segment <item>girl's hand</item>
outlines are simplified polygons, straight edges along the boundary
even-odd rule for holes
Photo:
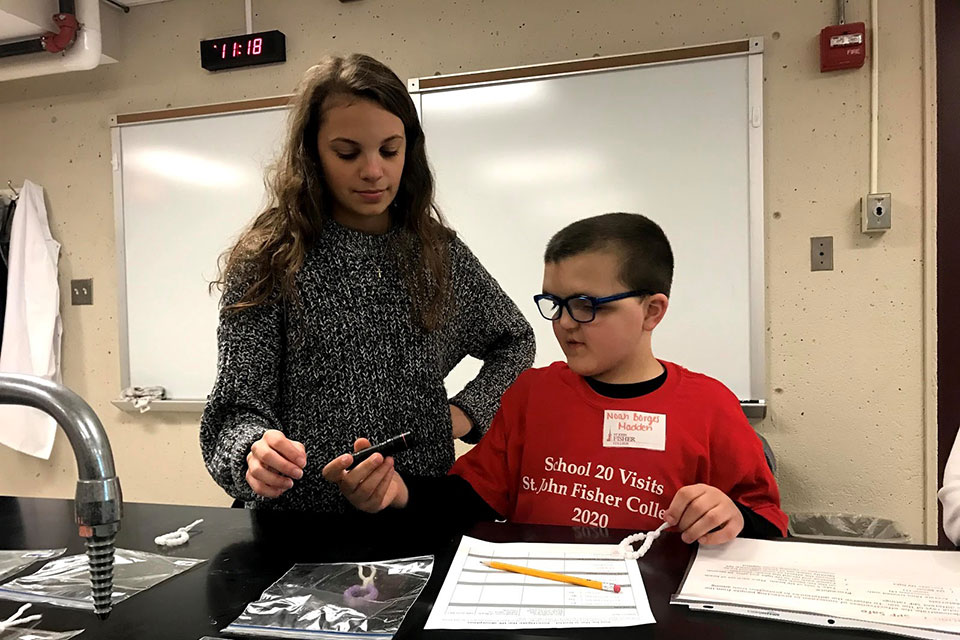
[[[370,513],[376,513],[390,506],[401,508],[406,506],[408,498],[407,488],[403,480],[394,468],[394,461],[392,457],[384,458],[381,453],[376,453],[347,472],[347,468],[353,463],[353,456],[345,454],[329,462],[323,469],[323,478],[337,485],[345,498],[358,509]],[[354,442],[354,453],[370,446],[369,439],[361,438]]]
[[[288,439],[280,430],[267,430],[262,438],[254,443],[246,458],[248,467],[245,478],[248,484],[257,495],[268,498],[276,498],[292,487],[295,479],[302,478],[306,460],[305,448],[301,443]]]
[[[458,407],[453,404],[449,405],[451,417],[453,438],[461,438],[469,433],[472,429],[473,425],[469,417]]]

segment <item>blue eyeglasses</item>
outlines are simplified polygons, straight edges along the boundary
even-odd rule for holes
[[[564,308],[574,321],[581,323],[589,323],[595,319],[597,308],[604,304],[626,298],[652,295],[656,292],[648,290],[635,290],[604,297],[597,297],[582,295],[574,295],[563,299],[551,294],[537,294],[533,298],[543,318],[553,321],[560,320]]]

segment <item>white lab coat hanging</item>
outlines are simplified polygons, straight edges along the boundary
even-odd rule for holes
[[[33,375],[60,382],[61,328],[58,270],[60,244],[51,237],[42,187],[26,180],[19,197],[12,224],[10,242],[6,307],[0,356],[0,372]],[[36,409],[14,405],[0,405],[0,443],[27,454],[45,459],[50,457],[57,426],[53,418]]]

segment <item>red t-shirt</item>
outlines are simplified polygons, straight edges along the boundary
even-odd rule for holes
[[[588,526],[644,530],[658,527],[678,488],[702,482],[715,487],[786,532],[787,517],[779,507],[779,490],[764,458],[761,442],[744,416],[736,397],[720,382],[666,361],[667,379],[659,389],[638,398],[614,399],[599,395],[564,363],[559,361],[548,367],[525,371],[504,396],[489,431],[473,449],[458,459],[450,472],[462,476],[491,507],[512,522]]]

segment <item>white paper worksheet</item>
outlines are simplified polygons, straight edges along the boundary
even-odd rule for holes
[[[728,612],[789,620],[796,614],[796,622],[877,629],[917,637],[960,637],[960,552],[886,548],[743,539],[737,539],[727,544],[712,548],[701,547],[673,603]]]
[[[637,561],[624,559],[616,545],[535,543],[492,543],[464,536],[424,629],[490,629],[616,627],[654,623]],[[491,560],[621,585],[620,594],[489,568],[481,563]]]

